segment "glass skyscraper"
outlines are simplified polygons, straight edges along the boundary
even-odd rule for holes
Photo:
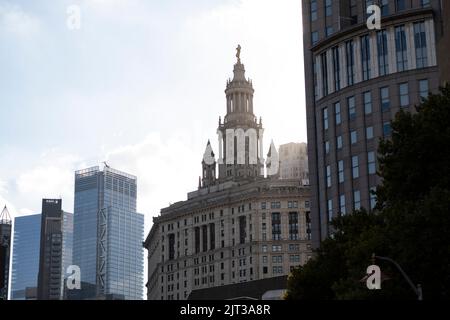
[[[37,284],[39,268],[40,239],[41,223],[41,213],[27,216],[16,217],[14,221],[14,237],[12,259],[11,300],[22,300],[26,299],[25,293],[26,288],[36,288]],[[62,262],[63,278],[68,266],[72,264],[73,223],[73,213],[64,212],[63,235],[63,258]]]
[[[143,289],[143,256],[144,216],[136,212],[136,203],[137,181],[136,177],[105,166],[103,171],[96,167],[75,172],[74,234],[73,259],[74,264],[79,266],[81,271],[81,294],[78,298],[91,298],[112,295],[126,299],[135,300],[142,299]]]
[[[39,268],[40,240],[41,218],[40,214],[31,215],[20,217],[16,217],[14,221],[14,236],[13,249],[12,266],[11,299],[14,300],[25,300],[25,291],[27,287],[32,288],[37,286],[37,280]]]

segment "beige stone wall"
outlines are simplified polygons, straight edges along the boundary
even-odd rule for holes
[[[310,208],[305,207],[309,202],[309,188],[301,187],[298,181],[289,181],[278,185],[268,192],[267,185],[261,185],[259,192],[257,183],[255,188],[235,188],[230,191],[219,192],[184,202],[182,206],[170,211],[171,207],[156,220],[145,246],[149,249],[148,299],[186,299],[192,290],[260,279],[288,274],[291,268],[305,263],[311,255],[310,244],[307,233],[306,215]],[[289,240],[289,212],[298,212],[299,240]],[[272,240],[272,212],[278,212],[281,216],[281,240]],[[244,244],[240,244],[239,218],[246,216],[246,235]],[[208,226],[208,251],[202,251],[202,229],[204,225]],[[210,249],[210,234],[209,226],[212,222],[215,226],[215,250]],[[195,227],[200,227],[200,253],[195,252]],[[174,259],[169,260],[169,234],[174,234]],[[280,203],[280,208],[271,208],[271,203]],[[273,251],[277,246],[281,246],[281,251]],[[191,205],[191,209],[182,210]],[[267,225],[263,231],[263,223]],[[267,235],[263,241],[263,233]],[[265,201],[266,209],[262,208]],[[297,208],[293,207],[297,202]]]

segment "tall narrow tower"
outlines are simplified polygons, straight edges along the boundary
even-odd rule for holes
[[[61,297],[62,275],[63,241],[63,222],[62,199],[43,199],[42,202],[41,228],[40,241],[40,253],[37,296],[39,300],[59,300]]]
[[[237,62],[234,66],[234,75],[233,79],[227,81],[227,86],[225,91],[227,104],[227,111],[223,124],[219,119],[219,127],[217,132],[219,137],[219,179],[221,182],[228,181],[236,181],[241,182],[251,181],[263,176],[263,129],[261,121],[257,122],[257,119],[253,112],[253,100],[254,90],[250,79],[246,79],[244,66],[241,62],[240,55],[241,46],[237,47]]]
[[[10,263],[10,256],[11,236],[12,222],[6,205],[0,214],[0,300],[7,300],[8,298],[9,269]]]

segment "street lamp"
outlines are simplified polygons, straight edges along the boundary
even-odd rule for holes
[[[375,259],[387,261],[393,264],[400,272],[410,286],[411,288],[417,296],[418,300],[421,301],[423,300],[423,296],[421,284],[418,284],[417,287],[416,287],[408,276],[403,270],[397,262],[396,262],[392,259],[388,257],[386,257],[376,256],[373,252],[372,257],[372,259],[375,265]]]

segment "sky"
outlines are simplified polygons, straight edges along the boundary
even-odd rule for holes
[[[153,217],[158,215],[160,209],[178,201],[186,200],[186,193],[197,189],[203,153],[209,138],[217,151],[217,128],[219,116],[224,117],[226,108],[224,91],[227,79],[232,77],[237,44],[242,45],[241,58],[246,68],[246,76],[252,79],[255,90],[254,109],[256,116],[263,119],[266,153],[272,139],[276,145],[292,142],[306,142],[306,122],[304,90],[301,13],[301,0],[77,0],[0,0],[0,207],[6,204],[12,217],[40,212],[42,198],[62,198],[64,210],[73,212],[74,184],[74,171],[98,165],[105,161],[113,168],[138,176],[138,211],[145,215],[145,235],[150,230]],[[69,28],[68,21],[74,15],[66,10],[72,6],[80,10],[80,29]]]

